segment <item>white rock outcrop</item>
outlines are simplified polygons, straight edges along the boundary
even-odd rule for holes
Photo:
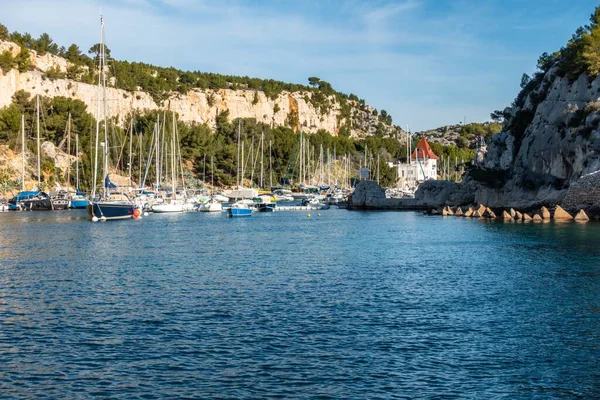
[[[478,185],[474,192],[476,201],[495,207],[513,207],[523,209],[544,205],[552,206],[561,203],[569,191],[584,176],[600,170],[600,77],[590,80],[586,74],[581,74],[577,80],[570,82],[567,77],[558,76],[556,67],[549,70],[534,89],[518,104],[503,113],[508,116],[505,126],[505,131],[495,136],[488,147],[483,170],[472,171],[464,178],[468,182],[474,182]],[[594,199],[587,199],[582,203],[571,197],[568,211],[577,212],[579,206],[594,203]]]
[[[106,91],[107,101],[107,116],[118,117],[120,121],[134,110],[141,112],[165,108],[177,112],[181,121],[188,122],[205,123],[214,128],[218,112],[229,110],[229,119],[244,118],[253,118],[258,121],[276,126],[289,125],[288,115],[297,114],[297,125],[291,128],[310,133],[323,129],[336,135],[343,124],[347,122],[342,116],[341,105],[335,101],[334,97],[330,96],[331,109],[323,114],[310,103],[312,92],[282,92],[274,99],[268,98],[263,91],[226,89],[212,90],[191,89],[187,94],[174,93],[164,102],[164,106],[157,104],[149,93],[142,91],[131,92],[109,86]],[[9,105],[15,92],[23,89],[32,94],[52,97],[61,96],[79,99],[86,104],[90,113],[95,114],[98,100],[98,86],[67,79],[45,79],[44,72],[51,68],[57,68],[64,73],[71,64],[65,59],[51,54],[39,55],[34,51],[30,51],[33,70],[24,72],[13,69],[4,74],[0,69],[0,108]],[[373,108],[365,105],[365,111],[353,106],[353,113],[351,136],[356,137],[369,136],[375,132],[379,123],[378,118],[371,115]],[[19,54],[20,48],[16,43],[0,41],[0,53],[8,49],[13,55]],[[404,131],[398,127],[385,125],[385,130],[388,135],[404,137]],[[255,92],[259,100],[255,102]]]

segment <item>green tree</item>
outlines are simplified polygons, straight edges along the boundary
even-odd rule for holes
[[[28,71],[31,66],[31,58],[30,60],[31,55],[28,48],[26,47],[21,47],[21,49],[17,56],[15,58],[15,62],[19,71],[24,72]]]
[[[556,63],[558,55],[557,53],[549,54],[545,52],[538,58],[537,64],[537,68],[541,71],[545,73],[546,72]]]
[[[318,87],[320,80],[320,78],[316,77],[308,77],[309,85],[316,88],[317,87]]]
[[[7,73],[9,71],[14,67],[15,61],[10,51],[6,50],[0,54],[0,69],[1,69],[3,73]]]
[[[76,44],[71,44],[66,51],[64,55],[65,58],[73,63],[76,63],[80,62],[82,54],[80,49],[79,48]]]
[[[41,55],[48,53],[48,52],[52,54],[57,54],[59,49],[57,44],[53,42],[52,38],[46,33],[42,33],[39,38],[33,42],[33,49],[37,51]]]
[[[500,122],[503,121],[504,117],[504,115],[503,111],[499,110],[494,110],[490,115],[491,119],[496,122]]]
[[[99,59],[101,51],[102,51],[102,45],[99,43],[97,43],[90,47],[89,51],[88,49],[88,54],[93,55],[95,60]],[[111,52],[109,48],[104,43],[104,51],[106,58],[110,58]]]
[[[10,35],[8,30],[5,25],[1,24],[0,25],[0,40],[8,41],[10,39]]]
[[[531,78],[528,74],[524,73],[522,74],[520,85],[521,89],[524,89],[531,80]]]
[[[589,33],[584,34],[582,38],[582,59],[586,66],[586,72],[591,76],[597,76],[600,72],[600,28],[596,22],[593,26],[594,26]],[[596,13],[591,18],[597,18]]]
[[[56,66],[47,69],[44,74],[43,77],[52,81],[57,79],[61,79],[65,78],[66,74],[60,70],[61,69]]]

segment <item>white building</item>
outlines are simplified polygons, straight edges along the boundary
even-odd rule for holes
[[[426,180],[433,180],[437,179],[437,162],[440,158],[434,154],[426,139],[422,137],[410,157],[407,163],[397,163],[398,185],[402,190],[409,192],[414,192],[420,183]]]

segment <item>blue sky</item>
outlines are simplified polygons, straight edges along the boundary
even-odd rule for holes
[[[465,118],[468,122],[488,120],[490,112],[508,106],[517,94],[522,72],[533,73],[539,55],[544,51],[551,52],[563,46],[578,26],[585,25],[598,2],[590,0],[455,0],[449,1],[427,0],[371,1],[347,0],[81,0],[0,0],[0,21],[11,30],[27,31],[36,36],[47,31],[61,46],[76,42],[83,50],[98,41],[98,23],[100,11],[105,15],[108,46],[116,58],[187,69],[269,78],[306,84],[308,76],[317,76],[331,83],[339,91],[356,94],[378,109],[385,109],[394,117],[394,123],[419,130],[457,123]]]

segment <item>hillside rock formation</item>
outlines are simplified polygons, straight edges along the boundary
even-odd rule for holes
[[[485,122],[483,123],[477,123],[448,125],[433,129],[417,132],[415,136],[425,136],[430,143],[437,143],[443,146],[455,146],[475,149],[477,146],[477,142],[480,136],[484,136],[488,137],[497,132],[500,124],[491,122]]]
[[[522,103],[503,111],[507,118],[504,132],[493,137],[482,164],[468,172],[465,181],[475,183],[474,201],[495,207],[511,207],[523,209],[544,205],[552,206],[563,202],[570,191],[582,177],[600,170],[600,76],[592,80],[584,73],[572,83],[567,77],[558,77],[556,67],[546,73],[538,84],[523,99]],[[586,204],[589,208],[594,199],[577,201],[572,189],[568,203],[564,204],[567,211],[576,212],[579,205]]]
[[[185,122],[205,123],[214,128],[218,112],[229,110],[229,119],[244,118],[255,118],[257,121],[278,126],[285,125],[311,133],[322,129],[337,135],[341,127],[348,121],[343,117],[341,104],[333,96],[328,99],[332,105],[329,111],[323,113],[310,102],[313,92],[282,92],[273,100],[260,91],[227,89],[211,90],[192,89],[186,95],[174,91],[165,102],[165,107],[178,113],[181,120]],[[81,100],[87,105],[90,112],[95,113],[98,95],[98,86],[67,79],[48,79],[44,73],[51,69],[66,73],[71,63],[65,59],[51,54],[38,55],[35,51],[30,50],[31,71],[23,72],[13,69],[4,73],[0,70],[0,108],[9,105],[15,92],[19,90],[24,90],[32,94],[52,97],[63,96]],[[135,110],[141,112],[162,109],[161,105],[157,104],[149,93],[140,90],[132,92],[108,86],[107,91],[107,113],[109,117],[119,117],[121,122],[126,115]],[[351,107],[351,137],[363,137],[373,135],[378,128],[383,129],[385,135],[396,136],[405,134],[401,128],[383,123],[373,114],[374,108],[367,105],[359,107],[358,103],[349,100]],[[9,51],[15,56],[20,52],[20,46],[12,42],[0,41],[0,52]]]

